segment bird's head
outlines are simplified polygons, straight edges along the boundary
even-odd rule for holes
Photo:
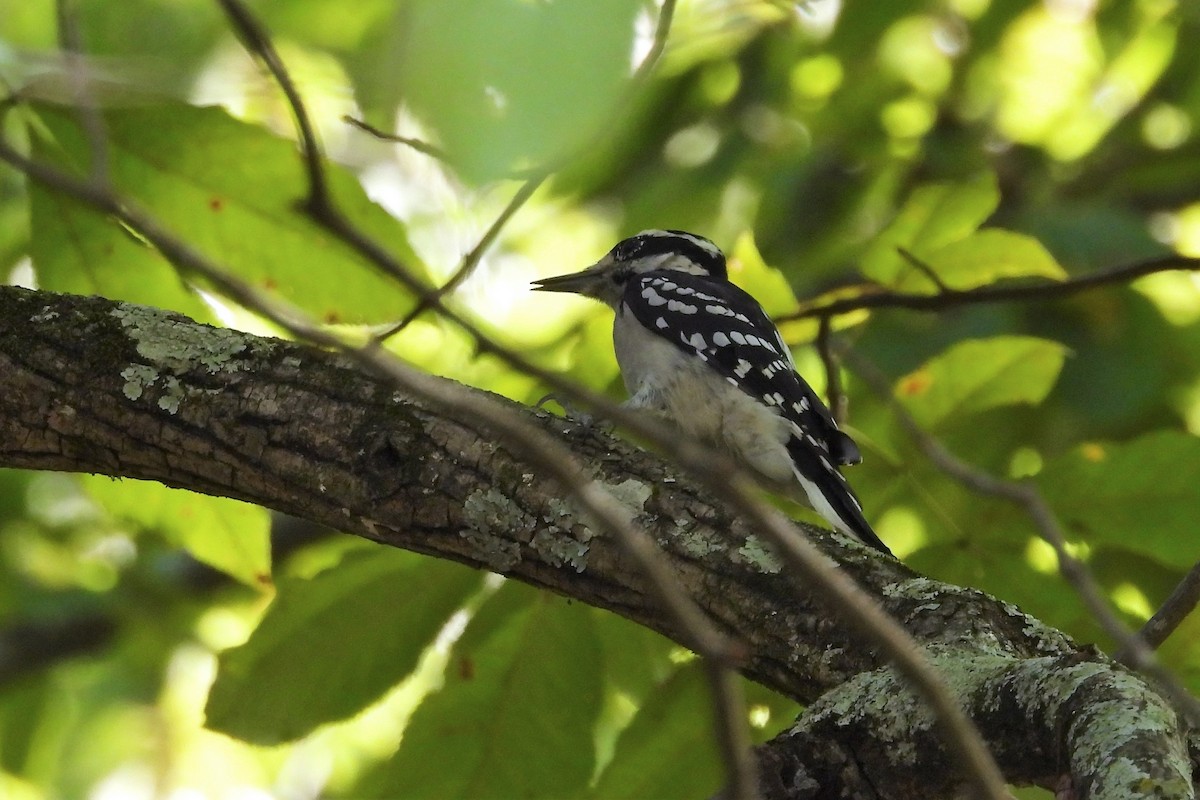
[[[614,307],[619,303],[627,282],[631,277],[654,271],[677,271],[724,281],[727,277],[726,260],[724,254],[709,240],[699,235],[677,230],[648,230],[621,241],[594,265],[580,272],[535,281],[534,290],[575,293],[600,300]]]

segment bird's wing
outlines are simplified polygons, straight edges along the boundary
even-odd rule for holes
[[[622,301],[645,328],[666,339],[685,353],[697,356],[734,385],[764,403],[777,408],[782,416],[793,424],[793,435],[829,455],[838,464],[854,464],[861,460],[857,446],[850,437],[838,429],[828,409],[795,370],[792,357],[779,332],[756,300],[735,285],[677,271],[651,271],[629,280]]]

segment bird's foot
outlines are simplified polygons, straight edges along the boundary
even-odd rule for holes
[[[607,433],[611,433],[615,427],[611,420],[599,418],[593,414],[582,410],[566,399],[555,393],[549,393],[543,397],[535,404],[535,408],[545,410],[546,404],[553,402],[562,409],[565,418],[586,428],[600,430]]]

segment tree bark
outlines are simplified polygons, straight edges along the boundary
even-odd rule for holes
[[[0,286],[0,466],[93,473],[148,480],[265,506],[375,541],[495,571],[620,614],[678,640],[683,636],[652,600],[642,577],[617,544],[594,532],[552,483],[496,444],[480,426],[428,407],[362,371],[345,358],[296,344],[196,324],[182,316],[130,304]],[[778,563],[754,534],[661,459],[594,428],[496,399],[561,437],[654,537],[693,597],[725,632],[745,645],[743,673],[810,706],[793,729],[759,750],[768,797],[950,797],[959,789],[959,775],[942,750],[928,713],[874,650],[846,632]],[[805,531],[927,649],[983,733],[1012,784],[1043,783],[1068,773],[1079,798],[1193,797],[1194,759],[1174,710],[1137,676],[1013,607],[975,590],[939,583],[834,533],[806,526]]]

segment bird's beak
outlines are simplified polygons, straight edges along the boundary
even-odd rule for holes
[[[574,273],[542,279],[533,282],[533,290],[540,291],[574,293],[591,297],[597,297],[598,290],[607,279],[603,270],[604,264],[597,264],[582,271]]]

